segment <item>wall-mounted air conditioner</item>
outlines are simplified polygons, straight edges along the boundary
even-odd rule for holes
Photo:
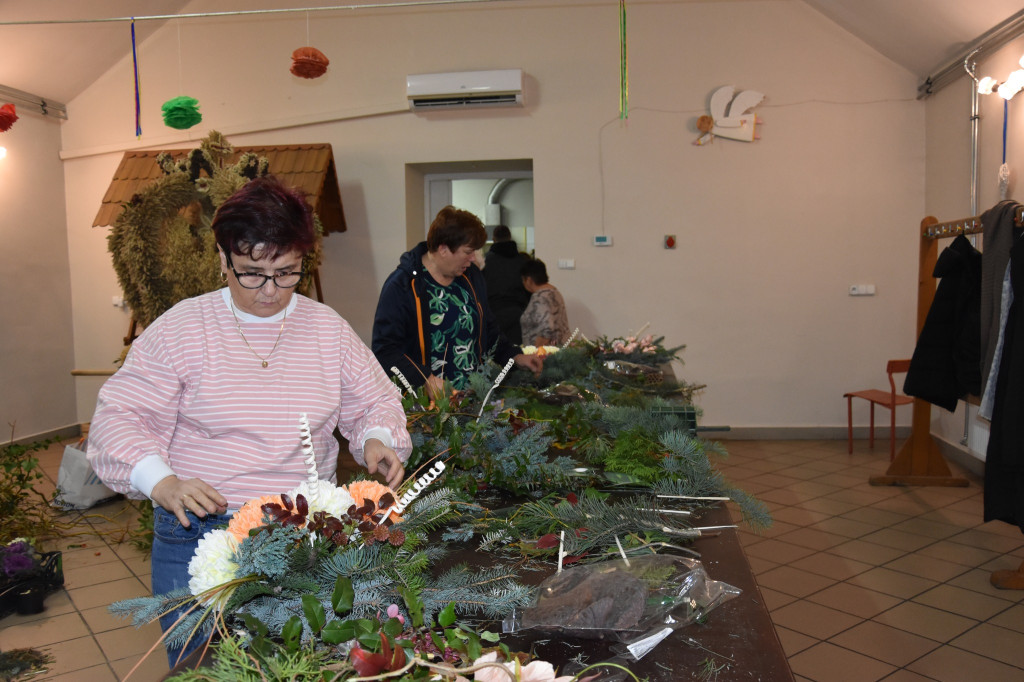
[[[407,75],[407,93],[410,109],[419,111],[474,107],[522,106],[523,73],[521,69],[506,69],[462,72],[414,74]]]

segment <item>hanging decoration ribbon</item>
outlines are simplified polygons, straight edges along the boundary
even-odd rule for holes
[[[619,5],[620,29],[620,81],[619,104],[620,119],[624,120],[628,119],[628,65],[627,42],[626,9],[625,0],[620,0]]]
[[[137,138],[141,138],[141,118],[139,75],[136,41],[135,24],[135,20],[133,16],[131,23],[131,35],[134,81],[135,117],[136,129],[135,133]]]
[[[1010,176],[1010,171],[1006,161],[1007,139],[1007,130],[1008,108],[1009,100],[1004,98],[1004,116],[1002,134],[1002,164],[999,169],[998,176],[999,192],[1000,200],[1007,199],[1008,188]]]

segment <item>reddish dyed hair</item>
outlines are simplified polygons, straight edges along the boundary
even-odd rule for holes
[[[487,233],[480,219],[474,213],[448,205],[439,211],[429,228],[427,238],[428,251],[435,252],[443,245],[453,252],[465,245],[469,245],[475,250],[483,247],[487,238]]]
[[[274,176],[268,175],[251,180],[239,189],[218,208],[211,225],[217,243],[226,255],[242,255],[258,260],[265,258],[272,259],[295,249],[304,255],[313,249],[317,241],[312,210],[301,191],[285,185]]]

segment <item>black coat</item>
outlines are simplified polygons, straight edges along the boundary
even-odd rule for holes
[[[956,238],[937,260],[932,276],[941,279],[917,343],[903,389],[906,394],[922,399],[951,411],[955,410],[958,399],[968,395],[981,395],[980,295],[982,256],[962,234]]]
[[[497,320],[503,334],[513,343],[521,343],[522,339],[520,318],[530,300],[530,293],[522,286],[521,268],[530,258],[527,254],[519,252],[515,241],[495,242],[486,255],[483,275],[487,285],[488,303]]]
[[[1024,420],[1021,416],[1024,409],[1024,309],[1024,242],[1019,237],[1010,251],[1011,278],[1014,297],[1006,321],[1003,346],[998,372],[985,465],[984,486],[984,521],[999,520],[1016,525],[1024,531]]]

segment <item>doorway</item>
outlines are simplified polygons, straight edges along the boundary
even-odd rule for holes
[[[534,248],[534,213],[532,160],[519,160],[407,164],[407,235],[411,245],[423,240],[431,222],[441,208],[450,205],[469,211],[481,219],[487,229],[489,242],[495,226],[503,224],[509,227],[516,242],[521,250],[532,253]]]

